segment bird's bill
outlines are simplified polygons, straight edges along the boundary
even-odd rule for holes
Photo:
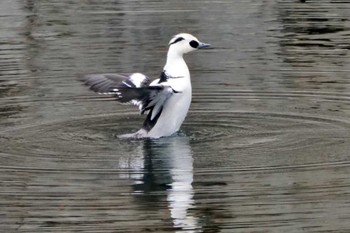
[[[201,49],[210,47],[212,45],[200,42],[197,48],[197,49]]]

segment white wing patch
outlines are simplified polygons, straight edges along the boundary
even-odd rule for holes
[[[130,75],[130,79],[129,79],[137,88],[141,87],[143,83],[149,79],[144,75],[140,73],[134,73]]]

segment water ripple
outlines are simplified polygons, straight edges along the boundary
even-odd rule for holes
[[[0,195],[1,216],[0,227],[4,232],[209,232],[349,232],[349,209],[350,166],[349,159],[350,143],[349,44],[349,1],[307,0],[304,4],[297,0],[267,1],[241,0],[237,1],[117,1],[113,0],[93,1],[24,1],[2,0],[0,6],[2,33],[0,37]],[[213,45],[213,49],[185,56],[190,68],[193,87],[193,104],[180,133],[176,136],[157,140],[121,140],[115,136],[136,131],[142,124],[143,117],[139,116],[134,108],[120,105],[86,91],[76,79],[75,73],[116,72],[143,72],[151,77],[158,77],[163,64],[168,40],[174,33],[189,30]]]

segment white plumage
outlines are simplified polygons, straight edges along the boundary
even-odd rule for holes
[[[141,114],[148,113],[142,128],[135,133],[124,135],[122,137],[145,138],[158,138],[172,135],[178,131],[186,116],[190,106],[192,93],[190,74],[189,70],[183,58],[183,54],[199,49],[209,47],[209,44],[202,43],[195,37],[186,33],[181,33],[176,35],[170,40],[166,63],[159,78],[151,82],[148,77],[140,73],[134,73],[129,75],[123,74],[95,74],[83,76],[81,80],[94,91],[101,94],[113,95],[119,102],[126,103],[131,103],[139,107]]]

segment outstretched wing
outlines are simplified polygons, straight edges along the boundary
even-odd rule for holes
[[[91,90],[100,94],[114,94],[112,89],[123,87],[129,87],[138,88],[150,85],[150,79],[146,76],[140,73],[134,73],[129,75],[125,74],[90,74],[82,76],[78,79],[81,81],[87,86],[89,86],[90,90]]]
[[[162,83],[158,84],[150,85],[150,79],[146,76],[140,73],[134,73],[130,75],[116,74],[96,74],[86,75],[80,78],[81,81],[93,91],[102,94],[106,94],[114,96],[116,100],[122,103],[131,103],[139,107],[141,114],[150,111],[151,113],[150,120],[153,120],[161,111],[164,104],[169,97],[176,92],[169,86]]]

